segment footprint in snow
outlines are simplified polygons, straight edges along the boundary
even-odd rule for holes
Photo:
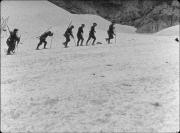
[[[124,83],[121,85],[131,87],[132,85]]]
[[[112,64],[108,64],[105,66],[112,66]]]

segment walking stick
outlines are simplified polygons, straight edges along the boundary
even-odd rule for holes
[[[51,40],[50,47],[51,49],[53,37],[51,37]]]
[[[75,46],[76,46],[76,43],[75,38],[73,38]]]
[[[16,46],[17,51],[16,51],[18,54],[18,43]]]
[[[20,34],[19,40],[16,45],[16,47],[17,51],[15,52],[18,52],[19,50],[18,51],[18,46],[19,42],[21,44],[23,43],[20,42],[21,36]]]
[[[115,45],[116,43],[116,28],[115,30]],[[115,27],[114,26],[114,28],[115,28]]]

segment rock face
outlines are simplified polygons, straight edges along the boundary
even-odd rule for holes
[[[118,23],[126,25],[134,26],[137,28],[137,32],[140,33],[153,33],[161,30],[165,28],[179,24],[180,20],[180,3],[176,0],[48,0],[51,2],[67,10],[72,13],[79,14],[95,14],[101,16],[106,19]]]

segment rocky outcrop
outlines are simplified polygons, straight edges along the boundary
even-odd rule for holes
[[[142,33],[153,33],[161,30],[165,28],[179,24],[180,18],[180,3],[176,0],[48,0],[51,2],[67,10],[72,13],[79,14],[95,14],[101,16],[106,19],[118,23],[126,25],[134,26],[137,28],[137,32]]]

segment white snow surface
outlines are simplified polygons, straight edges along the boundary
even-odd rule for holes
[[[2,32],[1,43],[1,131],[6,132],[68,132],[173,132],[178,131],[179,127],[179,44],[173,40],[177,35],[175,30],[170,29],[172,34],[168,35],[166,33],[168,29],[161,31],[161,36],[152,34],[146,35],[135,33],[135,28],[128,26],[116,25],[117,41],[109,45],[105,43],[104,39],[107,35],[107,30],[110,23],[102,18],[94,15],[73,15],[47,1],[4,1],[1,3],[2,17],[6,17],[10,16],[8,24],[11,29],[16,27],[20,29],[22,43],[14,55],[6,55],[4,51],[7,49],[5,41],[9,36]],[[76,35],[77,29],[82,23],[86,24],[85,31],[85,42],[90,28],[93,22],[97,22],[97,41],[102,42],[102,45],[75,47],[73,41],[69,44],[70,48],[64,49],[62,43],[64,40],[63,34],[71,20],[75,26],[74,35]],[[35,50],[38,41],[35,37],[41,35],[49,26],[53,26],[52,30],[55,34],[53,40],[51,49]],[[50,43],[50,38],[48,38],[48,48]]]
[[[177,26],[173,26],[171,27],[158,32],[157,34],[156,32],[156,35],[169,36],[175,36],[179,37],[180,29],[179,25],[175,25]]]

